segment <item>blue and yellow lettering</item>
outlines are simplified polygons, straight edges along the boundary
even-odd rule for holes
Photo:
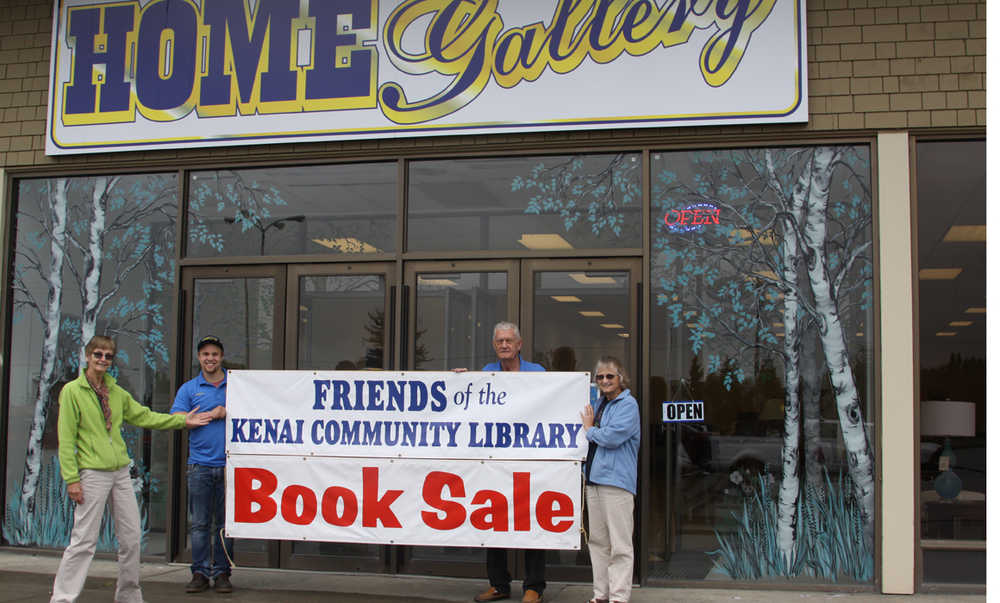
[[[189,113],[194,103],[194,81],[197,50],[198,12],[188,0],[160,0],[147,5],[142,12],[136,48],[137,61],[135,78],[136,94],[141,112],[146,118],[157,121],[174,121]]]
[[[78,125],[116,121],[127,121],[132,119],[131,91],[126,72],[127,50],[136,15],[136,9],[133,3],[93,8],[70,8],[68,12],[68,44],[73,49],[72,80],[63,86],[63,121],[68,125]]]
[[[362,46],[363,42],[375,40],[377,35],[377,3],[369,0],[341,0],[337,2],[312,2],[308,11],[313,25],[313,48],[311,64],[306,67],[303,107],[308,111],[359,108],[372,108],[376,106],[377,70],[377,53],[374,47]]]

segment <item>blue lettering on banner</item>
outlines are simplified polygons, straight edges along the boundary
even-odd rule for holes
[[[704,421],[704,402],[700,400],[695,401],[681,401],[663,402],[662,418],[663,422],[699,422]]]
[[[317,419],[307,428],[311,443],[318,446],[437,448],[442,447],[458,447],[459,431],[464,423],[456,421],[373,421],[325,419]],[[576,423],[538,423],[468,422],[468,446],[474,448],[575,448],[583,425]],[[230,442],[260,444],[302,444],[305,431],[304,419],[231,418],[231,433]]]
[[[443,412],[447,406],[447,396],[444,381],[433,381],[428,389],[427,383],[417,381],[355,380],[351,382],[344,380],[327,380],[317,379],[313,381],[315,394],[312,409],[318,410],[379,411],[419,412],[428,408],[434,412]]]

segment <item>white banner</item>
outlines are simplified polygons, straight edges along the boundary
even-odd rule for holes
[[[46,153],[56,154],[433,135],[457,135],[582,129],[802,122],[807,120],[806,0],[623,1],[589,0],[371,0],[346,3],[305,0],[54,0]]]
[[[409,458],[582,460],[588,449],[579,414],[590,399],[590,374],[581,372],[520,372],[268,371],[229,370],[227,388],[227,450],[228,454],[381,457]]]
[[[558,461],[488,461],[408,459],[375,459],[231,455],[227,464],[226,535],[239,538],[353,542],[382,544],[573,549],[580,549],[581,495],[580,462]]]

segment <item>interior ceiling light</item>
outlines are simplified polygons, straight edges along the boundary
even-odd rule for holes
[[[936,333],[936,336],[943,337],[945,337],[954,336],[958,334],[955,332],[941,331]]]
[[[730,244],[740,246],[747,246],[754,242],[754,237],[749,229],[742,227],[737,227],[730,231],[728,236]],[[768,230],[756,232],[757,241],[759,244],[772,246],[775,244],[774,235],[774,230]]]
[[[610,285],[615,285],[616,283],[615,278],[608,276],[590,276],[584,273],[569,273],[569,277],[581,284],[588,285],[601,285],[605,284]]]
[[[614,329],[625,329],[624,325],[623,325],[616,323],[603,323],[599,326],[602,326],[603,328]]]
[[[312,239],[313,242],[330,249],[335,249],[345,253],[376,253],[380,250],[368,243],[352,237],[342,237],[333,239],[323,238]]]
[[[558,302],[570,302],[574,303],[583,301],[579,297],[570,295],[558,295],[556,296],[551,296],[551,299]]]
[[[621,332],[617,334],[620,337],[625,338],[629,338],[630,336],[630,334],[625,332]]]
[[[969,326],[973,324],[973,321],[951,321],[950,323],[949,321],[949,326],[956,327],[962,327]]]
[[[946,242],[986,242],[986,225],[952,225],[945,235],[943,241]]]
[[[770,270],[761,270],[753,273],[753,275],[749,276],[747,280],[752,280],[755,276],[760,277],[766,279],[778,281],[778,277],[776,273]]]
[[[958,277],[962,270],[962,268],[927,268],[919,270],[919,280],[952,280]]]
[[[984,307],[970,307],[964,312],[971,314],[985,314],[987,309]]]
[[[418,285],[437,286],[453,287],[458,286],[456,282],[450,279],[444,278],[432,278],[418,277]]]
[[[573,249],[571,244],[558,234],[553,233],[551,234],[522,234],[520,239],[518,239],[518,243],[529,249],[538,250]]]
[[[606,315],[600,311],[579,311],[579,314],[586,317],[603,317]]]

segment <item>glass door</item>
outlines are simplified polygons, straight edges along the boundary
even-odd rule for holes
[[[218,335],[225,346],[224,367],[240,369],[279,369],[284,367],[283,353],[285,301],[285,267],[264,265],[237,267],[191,267],[182,270],[182,312],[184,319],[181,383],[194,377],[200,371],[195,351],[196,341],[207,335]],[[190,543],[188,538],[185,469],[188,449],[186,432],[177,432],[174,442],[182,461],[180,475],[174,482],[180,487],[172,489],[176,497],[171,508],[177,509],[177,542],[184,544],[172,558],[176,561],[190,562]],[[242,566],[275,567],[278,560],[278,544],[271,540],[235,540],[234,560]]]
[[[495,261],[443,262],[420,262],[408,264],[405,273],[405,284],[402,333],[404,354],[401,369],[430,370],[449,370],[455,368],[478,370],[496,358],[492,348],[492,327],[499,321],[518,321],[517,305],[518,267],[516,261]],[[399,547],[400,572],[407,573],[476,577],[485,575],[485,549],[439,546]]]
[[[638,348],[641,261],[637,259],[575,260],[525,260],[522,269],[521,325],[524,338],[523,357],[546,367],[550,371],[581,371],[592,372],[596,362],[601,356],[613,356],[622,361],[633,382],[632,392],[642,407],[643,401],[637,389],[641,369]],[[546,579],[557,580],[589,581],[591,577],[589,555],[582,535],[580,551],[548,551]],[[638,543],[641,527],[637,519],[635,524],[636,568],[641,567]],[[637,499],[635,508],[639,517],[640,503]]]
[[[392,368],[391,334],[394,326],[394,307],[395,292],[394,263],[367,263],[362,264],[310,265],[289,266],[287,283],[287,336],[285,340],[285,369],[376,370]],[[284,541],[281,545],[281,566],[285,568],[378,572],[388,571],[389,548],[383,545],[316,541]]]

